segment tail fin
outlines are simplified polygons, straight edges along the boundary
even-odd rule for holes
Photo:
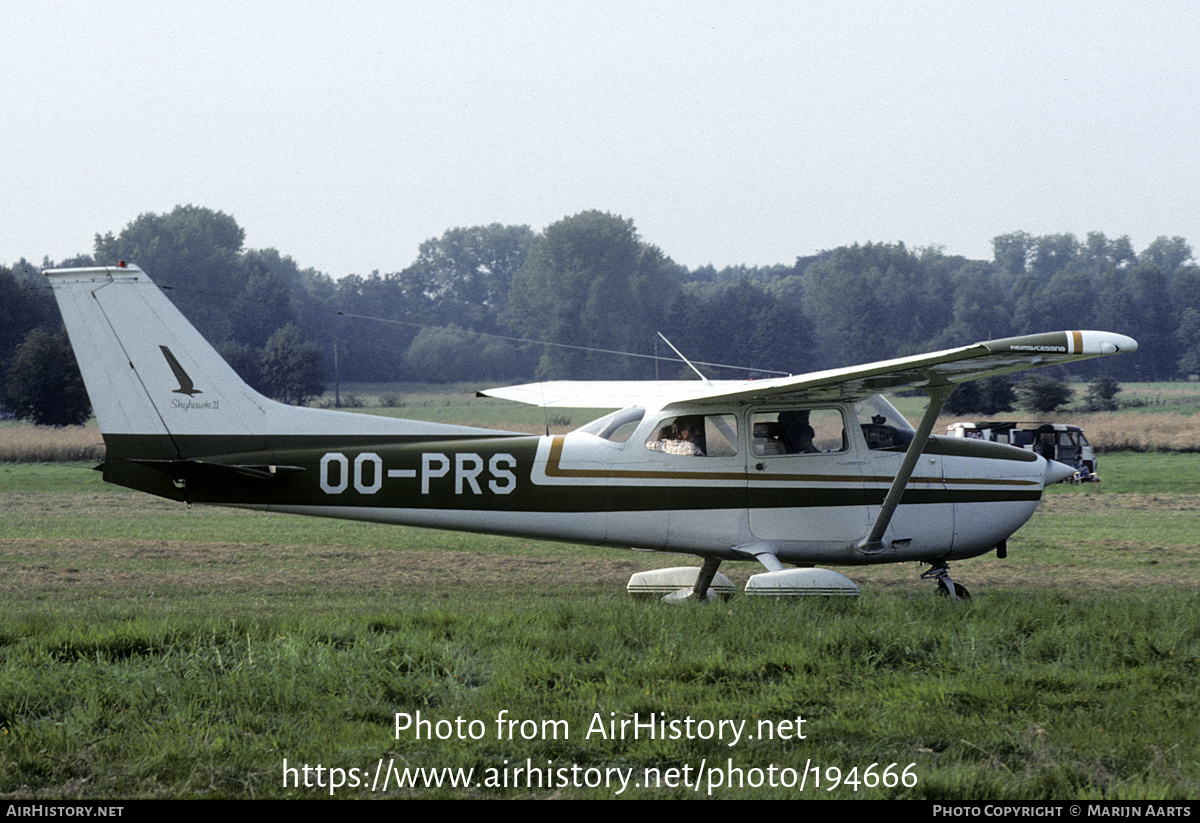
[[[183,316],[140,268],[131,266],[46,270],[64,320],[101,430],[106,436],[135,434],[164,436],[268,434],[282,412],[305,412],[272,402],[249,387]]]
[[[107,481],[182,500],[184,480],[218,465],[241,476],[273,476],[277,468],[274,452],[334,439],[384,443],[394,437],[456,437],[500,434],[489,430],[289,406],[270,400],[249,387],[138,267],[124,266],[45,270],[55,295],[106,445],[104,476]]]

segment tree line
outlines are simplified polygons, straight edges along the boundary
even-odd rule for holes
[[[563,218],[542,230],[497,224],[452,229],[421,244],[414,262],[391,273],[352,274],[337,280],[273,249],[244,249],[244,232],[232,216],[197,206],[179,206],[167,214],[142,214],[118,233],[96,234],[93,251],[65,260],[0,268],[0,370],[6,408],[21,413],[20,397],[36,379],[27,362],[35,348],[43,360],[61,325],[39,268],[135,263],[148,272],[183,312],[249,382],[270,396],[301,403],[320,393],[335,364],[341,380],[371,382],[686,377],[692,374],[663,344],[659,332],[693,361],[733,367],[703,367],[714,377],[755,377],[750,367],[796,373],[894,357],[1000,337],[1067,328],[1095,328],[1130,334],[1141,343],[1136,357],[1074,366],[1073,377],[1152,381],[1185,378],[1200,372],[1200,274],[1185,239],[1160,237],[1138,253],[1127,237],[1009,234],[995,237],[993,260],[973,260],[899,242],[853,244],[772,266],[687,269],[640,236],[632,220],[594,210]]]

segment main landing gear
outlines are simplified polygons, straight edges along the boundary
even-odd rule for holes
[[[971,595],[965,586],[954,582],[950,577],[948,565],[944,561],[931,565],[930,569],[921,574],[921,580],[937,579],[939,594],[946,597],[951,597],[956,600],[963,600],[970,599]]]

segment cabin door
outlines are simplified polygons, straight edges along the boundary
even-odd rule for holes
[[[865,534],[866,515],[862,472],[865,448],[855,430],[847,428],[846,410],[839,407],[751,411],[747,422],[750,436],[747,471],[750,527],[754,538],[762,540],[844,544]]]

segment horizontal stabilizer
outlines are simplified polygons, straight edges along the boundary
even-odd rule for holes
[[[263,480],[278,480],[288,475],[306,472],[305,468],[297,466],[229,464],[205,460],[171,460],[129,459],[130,462],[163,472],[175,480],[193,479],[201,476],[218,478],[223,475],[228,479],[234,476]]]

